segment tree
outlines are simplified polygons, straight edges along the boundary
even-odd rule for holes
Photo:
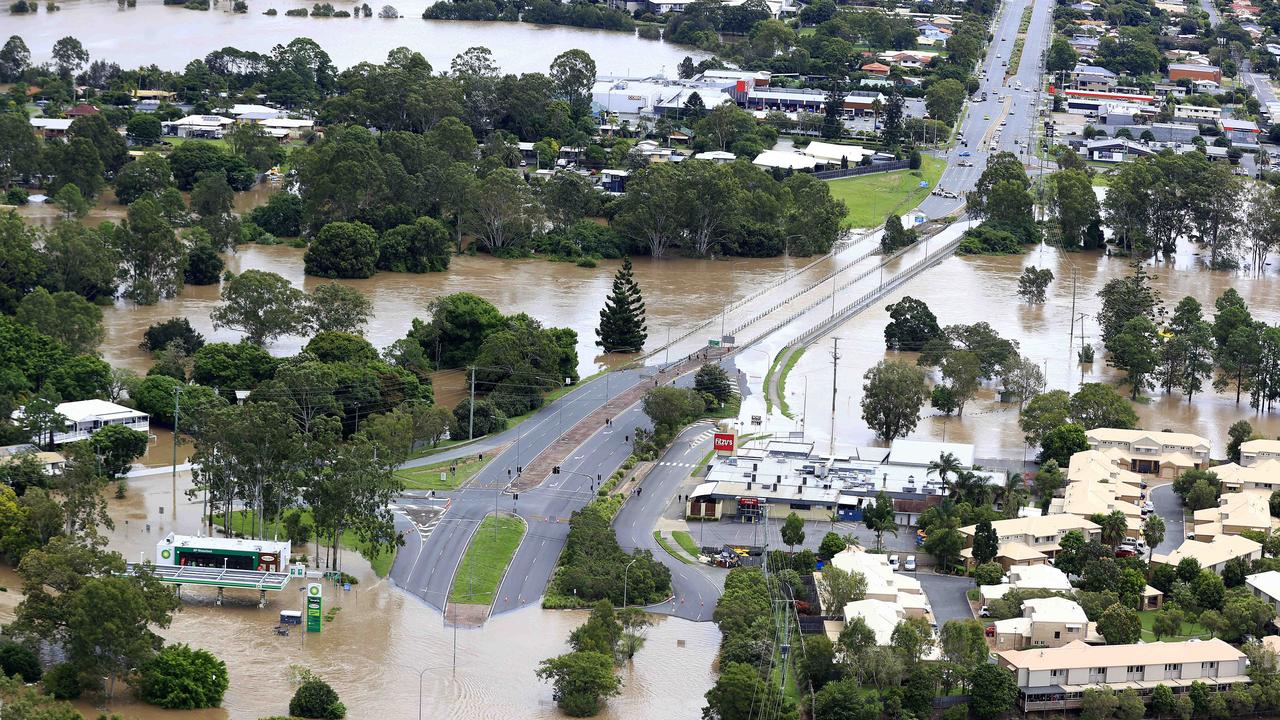
[[[822,571],[818,589],[823,606],[830,615],[841,615],[845,605],[865,598],[867,584],[865,576],[858,572],[848,572],[828,563]]]
[[[885,255],[890,255],[902,248],[907,247],[915,243],[917,239],[915,231],[905,229],[900,216],[895,213],[892,213],[886,217],[883,234],[881,240],[881,252]],[[890,304],[889,308],[894,307]]]
[[[615,275],[611,292],[600,312],[600,324],[597,330],[597,345],[603,348],[605,352],[637,352],[642,349],[647,338],[644,303],[640,289],[633,276],[630,258],[623,258],[622,266]]]
[[[249,220],[270,234],[283,237],[295,237],[301,234],[302,221],[304,214],[304,202],[298,195],[282,190],[272,195],[265,204],[253,209],[249,215]]]
[[[1053,272],[1049,268],[1040,269],[1033,265],[1025,268],[1019,278],[1017,293],[1029,304],[1041,304],[1045,302],[1047,288],[1054,278]]]
[[[31,239],[13,237],[11,242],[22,242],[25,247],[10,247],[10,240],[5,240],[7,233],[0,229],[0,245],[16,273],[0,279],[0,306],[12,310],[6,298],[5,286],[23,288],[22,292],[28,292],[27,283],[35,284],[35,272],[41,272],[39,283],[51,292],[64,291],[74,292],[91,301],[115,297],[121,258],[113,246],[114,227],[89,228],[78,222],[61,222],[42,237],[43,245],[38,255],[32,252]]]
[[[1088,689],[1084,691],[1081,706],[1081,720],[1111,720],[1119,706],[1119,701],[1115,692],[1107,686],[1101,689]]]
[[[148,434],[118,424],[109,424],[94,432],[89,440],[94,452],[100,459],[103,471],[111,478],[123,476],[131,467],[133,460],[146,452],[149,443]]]
[[[1079,58],[1078,54],[1065,37],[1055,36],[1050,46],[1046,62],[1046,70],[1052,73],[1062,73],[1071,71],[1075,66]]]
[[[969,707],[971,715],[978,720],[993,720],[1012,710],[1016,701],[1017,687],[1012,674],[1006,669],[991,664],[981,664],[973,670],[970,677],[970,696]]]
[[[53,204],[61,210],[65,219],[69,220],[86,217],[91,207],[75,184],[69,183],[64,185],[57,192],[52,200]]]
[[[1098,525],[1100,530],[1100,538],[1102,543],[1114,549],[1125,539],[1127,531],[1127,519],[1123,511],[1115,510],[1108,513],[1096,513],[1089,518]]]
[[[549,74],[554,86],[557,96],[567,101],[573,110],[574,115],[581,115],[590,110],[590,92],[596,78],[596,64],[589,54],[578,48],[559,53],[552,61]]]
[[[161,121],[152,113],[138,113],[129,118],[126,127],[127,135],[138,145],[147,146],[156,145],[162,133]]]
[[[143,196],[129,206],[125,222],[114,232],[114,245],[124,263],[124,277],[129,285],[123,296],[141,305],[148,305],[175,296],[182,287],[183,246],[164,217],[160,206],[153,198]]]
[[[598,713],[602,700],[620,693],[621,682],[613,670],[613,658],[600,652],[576,651],[542,661],[535,673],[540,680],[553,682],[553,696],[562,710],[572,717],[586,717]]]
[[[177,644],[166,647],[144,664],[140,671],[138,690],[140,698],[149,703],[168,709],[197,709],[219,706],[229,684],[226,664],[207,651],[190,647],[184,644]]]
[[[295,288],[284,278],[272,272],[256,270],[247,270],[226,283],[221,294],[222,304],[210,314],[216,328],[228,328],[245,333],[249,341],[257,345],[263,345],[283,335],[304,333],[310,327],[306,315],[306,294]]]
[[[781,529],[781,535],[784,543],[787,544],[790,551],[794,552],[794,546],[803,544],[805,536],[804,527],[804,522],[795,512],[791,512],[786,518]]]
[[[1052,390],[1033,397],[1024,405],[1019,414],[1019,426],[1023,430],[1026,443],[1030,446],[1039,446],[1045,434],[1068,421],[1070,414],[1070,394],[1063,390]]]
[[[465,367],[474,361],[486,336],[500,327],[504,323],[502,315],[492,303],[474,294],[463,292],[435,298],[428,304],[429,322],[424,323],[415,318],[409,336],[417,341],[439,368],[454,368]]]
[[[1127,373],[1125,381],[1131,387],[1131,398],[1135,400],[1141,392],[1151,386],[1151,377],[1157,368],[1160,357],[1158,348],[1159,330],[1151,320],[1144,316],[1136,316],[1127,321],[1119,333],[1113,336],[1107,345],[1111,353],[1108,364]]]
[[[448,229],[439,221],[430,217],[420,217],[411,224],[400,225],[383,233],[378,243],[377,268],[383,270],[418,273],[429,272],[441,272],[447,270],[450,262],[450,238]]]
[[[72,36],[66,36],[57,41],[53,46],[52,55],[57,71],[64,79],[68,79],[88,63],[89,55],[80,42]]]
[[[475,237],[478,243],[491,253],[498,254],[524,241],[540,223],[541,207],[530,186],[517,172],[504,168],[491,171],[472,192],[462,219],[463,228]]]
[[[920,351],[929,341],[941,338],[942,332],[936,317],[924,302],[905,295],[899,302],[885,306],[890,315],[890,322],[886,325],[884,333],[887,348],[908,351]]]
[[[864,523],[868,529],[876,534],[877,542],[877,549],[883,549],[883,535],[887,532],[896,536],[897,528],[892,500],[881,490],[876,496],[874,503],[867,506],[864,510]]]
[[[104,335],[101,308],[75,293],[63,291],[51,294],[41,286],[23,297],[17,308],[16,320],[62,343],[71,353],[78,354],[95,352]]]
[[[195,233],[200,232],[204,237],[193,244],[187,254],[183,275],[183,279],[186,284],[201,286],[216,284],[221,277],[225,265],[208,234],[203,232],[201,228],[196,228],[189,232]]]
[[[1108,644],[1134,644],[1141,638],[1141,621],[1136,611],[1120,603],[1116,603],[1105,610],[1097,622],[1099,632],[1106,640]]]
[[[1230,462],[1239,463],[1241,458],[1240,455],[1240,446],[1253,437],[1253,429],[1250,423],[1246,420],[1239,420],[1232,424],[1228,430],[1228,434],[1227,455]]]
[[[921,369],[903,362],[891,361],[881,361],[864,374],[862,417],[881,439],[890,442],[911,432],[916,426],[927,392],[924,373]]]
[[[657,433],[661,436],[670,437],[681,427],[700,416],[705,409],[705,404],[699,394],[690,389],[666,385],[652,388],[647,391],[642,401],[643,410],[652,422]]]
[[[848,678],[827,683],[813,698],[813,717],[835,720],[876,720],[881,717],[883,711],[880,699],[875,690],[863,688],[856,679]]]
[[[317,332],[339,332],[360,334],[373,313],[372,303],[363,293],[355,288],[334,282],[317,285],[311,292],[306,302],[306,313],[309,319],[309,325]]]
[[[1098,201],[1092,189],[1092,182],[1085,170],[1065,169],[1051,175],[1053,207],[1056,216],[1061,246],[1068,249],[1098,249],[1102,243],[1101,233],[1091,233],[1089,229],[1098,227],[1101,220]]]
[[[1070,419],[1084,429],[1107,428],[1131,429],[1136,426],[1138,418],[1130,403],[1110,386],[1100,383],[1086,383],[1070,398]]]
[[[14,35],[9,37],[0,52],[0,82],[17,82],[25,70],[30,66],[31,53],[23,40],[20,36]]]
[[[1143,539],[1149,549],[1149,559],[1154,550],[1165,539],[1166,527],[1164,521],[1159,515],[1152,513],[1144,520],[1142,529]]]
[[[712,363],[704,363],[695,374],[694,388],[697,392],[711,397],[719,407],[731,400],[734,394],[733,386],[726,371],[719,365]]]
[[[1175,607],[1167,606],[1154,615],[1152,627],[1152,632],[1157,641],[1165,637],[1176,637],[1181,635],[1181,627],[1184,620],[1184,616],[1181,610]]]
[[[1135,262],[1132,274],[1126,277],[1109,280],[1097,294],[1104,301],[1098,317],[1103,342],[1109,349],[1113,338],[1120,334],[1131,319],[1143,317],[1154,323],[1163,312],[1160,294],[1152,285],[1144,265]]]
[[[828,532],[823,538],[818,549],[818,557],[825,562],[846,549],[848,546],[848,541],[842,536],[834,532]]]
[[[1041,452],[1038,460],[1043,463],[1051,459],[1055,461],[1059,467],[1069,466],[1071,455],[1089,449],[1088,439],[1083,428],[1079,425],[1072,423],[1066,423],[1046,433],[1041,442]]]
[[[330,278],[367,278],[375,274],[378,255],[377,235],[372,227],[360,222],[332,222],[322,228],[303,256],[306,274]]]
[[[9,678],[18,674],[24,682],[31,683],[37,682],[43,673],[38,656],[27,646],[13,642],[7,642],[0,646],[0,668],[3,672],[4,677]]]
[[[1000,584],[1005,573],[1003,567],[995,562],[986,562],[975,567],[973,571],[973,576],[976,584],[980,586]]]
[[[325,682],[319,678],[311,677],[302,683],[295,692],[289,703],[289,715],[297,717],[324,720],[340,720],[346,716],[346,709],[335,691]]]
[[[570,646],[576,651],[587,651],[600,653],[612,657],[622,634],[622,627],[618,622],[612,604],[607,600],[600,600],[591,610],[587,622],[572,631],[569,640]]]
[[[965,350],[956,350],[949,353],[942,359],[941,374],[948,383],[948,388],[958,414],[962,415],[964,407],[977,393],[981,385],[981,373],[980,360],[975,353]]]
[[[55,193],[67,184],[74,184],[85,198],[95,196],[103,186],[105,169],[97,150],[90,139],[82,137],[75,137],[65,141],[45,143],[42,159],[48,175],[52,175],[52,180],[47,187]]]
[[[955,564],[960,558],[960,554],[964,546],[964,538],[956,528],[952,527],[935,528],[926,540],[923,547],[928,552],[936,559],[940,567],[948,568]]]
[[[975,531],[973,543],[973,556],[976,563],[983,564],[993,561],[998,553],[999,545],[998,538],[990,520],[984,519],[977,524]]]
[[[926,93],[926,106],[929,116],[950,125],[954,124],[964,103],[967,95],[963,84],[957,80],[951,79],[944,79],[932,83]]]
[[[12,178],[26,176],[37,170],[40,160],[40,144],[28,123],[27,119],[16,113],[0,113],[0,179],[0,186],[8,188]],[[5,51],[10,47],[7,43],[4,50],[0,50],[0,78],[4,75]],[[10,43],[16,40],[21,43],[21,39],[15,36],[10,38]]]
[[[703,716],[708,720],[748,720],[758,714],[758,707],[778,708],[777,716],[786,720],[795,720],[796,714],[793,702],[773,683],[765,683],[756,668],[749,664],[738,662],[732,662],[721,668],[721,672],[712,688],[705,695],[707,703]]]

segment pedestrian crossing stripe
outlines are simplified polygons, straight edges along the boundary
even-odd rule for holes
[[[660,466],[677,467],[682,467],[689,468],[694,467],[694,464],[690,463],[671,462],[663,461],[656,464]]]

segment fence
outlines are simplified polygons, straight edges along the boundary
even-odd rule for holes
[[[910,162],[906,160],[897,160],[864,166],[857,166],[844,169],[813,172],[813,176],[821,180],[829,180],[874,173],[885,172],[909,168]]]

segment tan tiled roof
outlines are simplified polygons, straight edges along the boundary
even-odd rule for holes
[[[998,655],[1015,667],[1033,671],[1042,670],[1197,662],[1222,662],[1237,661],[1244,657],[1243,653],[1220,639],[1196,642],[1163,642],[1121,645],[1090,646],[1078,640],[1058,648],[1002,651]]]

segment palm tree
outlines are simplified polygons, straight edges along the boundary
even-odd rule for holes
[[[952,493],[959,501],[968,502],[975,506],[984,506],[990,504],[994,490],[987,482],[985,477],[966,470],[959,470],[952,486]]]
[[[947,478],[953,474],[958,474],[963,469],[957,457],[953,454],[949,452],[941,453],[937,461],[931,461],[928,466],[926,476],[937,474],[945,486],[951,491],[954,491]],[[952,498],[957,496],[952,492]]]
[[[1163,541],[1165,537],[1166,527],[1162,518],[1155,513],[1151,513],[1144,522],[1142,532],[1144,540],[1148,546],[1149,556],[1149,563],[1155,547]]]
[[[1124,539],[1128,528],[1127,518],[1121,510],[1115,510],[1105,515],[1098,513],[1089,518],[1100,526],[1102,544],[1115,548]]]

